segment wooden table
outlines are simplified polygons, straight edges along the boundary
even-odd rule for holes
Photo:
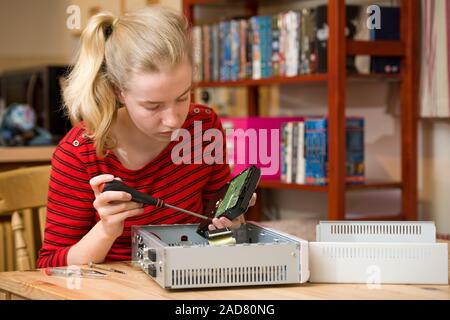
[[[148,276],[138,269],[133,267],[130,262],[116,262],[107,265],[123,271],[127,274],[109,273],[107,279],[93,279],[81,278],[79,285],[65,278],[48,276],[44,275],[42,270],[0,273],[0,299],[154,299],[177,299],[196,300],[219,299],[233,299],[237,300],[252,299],[268,300],[291,299],[434,299],[450,299],[450,285],[382,285],[378,288],[369,288],[364,284],[314,284],[310,283],[294,285],[257,286],[205,289],[166,290],[162,288]]]

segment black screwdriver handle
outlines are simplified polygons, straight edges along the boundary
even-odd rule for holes
[[[132,201],[133,201],[150,205],[160,208],[164,206],[164,201],[160,199],[156,198],[144,193],[137,191],[137,190],[126,185],[122,182],[118,180],[114,180],[99,186],[100,192],[111,191],[121,191],[129,193],[132,197]]]
[[[202,219],[207,220],[210,224],[213,221],[208,217],[188,210],[167,204],[162,200],[158,198],[153,197],[149,195],[138,191],[126,185],[122,182],[118,180],[114,180],[109,182],[99,185],[100,192],[109,191],[122,191],[131,194],[133,201],[150,205],[155,206],[158,208],[166,207],[189,214]]]

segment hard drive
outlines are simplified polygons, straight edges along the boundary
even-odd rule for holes
[[[261,174],[261,170],[253,165],[243,171],[226,184],[215,196],[209,203],[205,212],[205,215],[212,218],[228,217],[231,221],[246,212],[253,194],[260,180]],[[210,221],[204,220],[199,226],[197,232],[204,237],[208,236],[206,235]]]

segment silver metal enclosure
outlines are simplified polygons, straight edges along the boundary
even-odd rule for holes
[[[303,283],[309,279],[308,256],[308,242],[304,240],[249,222],[233,232],[236,239],[236,245],[209,245],[208,241],[195,232],[199,224],[132,226],[132,259],[134,264],[139,266],[162,287],[174,289],[183,288],[217,287]]]
[[[436,243],[436,228],[434,222],[428,221],[322,221],[317,225],[316,232],[317,242],[309,242],[309,259],[311,274],[310,281],[314,283],[365,283],[369,285],[388,284],[448,284],[448,243]]]

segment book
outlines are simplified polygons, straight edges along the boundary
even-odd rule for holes
[[[292,148],[292,155],[291,168],[292,166],[291,172],[291,176],[288,180],[288,182],[293,183],[295,183],[297,179],[297,174],[298,152],[298,130],[299,132],[298,122],[293,122],[292,125],[292,139],[291,137],[292,143],[291,142]]]
[[[302,121],[296,123],[298,128],[297,133],[297,149],[296,154],[297,152],[296,161],[296,178],[292,181],[298,184],[304,184],[305,182],[305,166],[304,143],[304,122]]]
[[[388,7],[380,6],[380,14],[381,18],[380,25],[380,29],[372,29],[370,33],[371,40],[400,40],[400,7]],[[376,73],[400,73],[400,58],[392,57],[371,57],[371,72]]]
[[[203,60],[203,66],[202,64],[203,72],[203,81],[210,81],[210,77],[211,73],[210,69],[212,56],[210,54],[211,50],[210,45],[211,47],[210,34],[210,26],[208,25],[203,25],[202,28],[202,34],[203,52],[202,56]]]
[[[212,34],[211,32],[212,42],[212,74],[211,79],[214,81],[219,81],[220,79],[220,50],[219,29],[219,24],[214,24],[211,26]]]
[[[305,183],[309,184],[326,185],[328,181],[328,155],[327,151],[328,141],[328,134],[327,136],[328,124],[326,118],[307,118],[305,121]]]
[[[281,135],[282,137],[280,147],[281,147],[280,151],[281,159],[280,163],[281,165],[281,175],[280,180],[284,182],[287,182],[287,167],[288,163],[287,159],[288,141],[289,134],[288,133],[288,125],[287,123],[283,123],[282,125],[281,123]]]
[[[219,23],[219,42],[220,46],[219,51],[219,80],[221,81],[225,81],[226,79],[225,57],[225,53],[226,33],[226,22],[223,21]]]
[[[238,80],[239,72],[239,53],[240,38],[239,25],[239,21],[235,20],[231,20],[230,23],[230,49],[231,53],[230,60],[230,80],[234,81]]]
[[[260,45],[261,63],[261,78],[265,78],[266,77],[267,69],[267,58],[268,60],[266,46],[267,46],[266,29],[265,16],[258,16],[257,19],[258,20]]]
[[[301,39],[300,52],[300,61],[299,74],[308,74],[316,72],[316,61],[317,61],[315,49],[316,30],[315,19],[315,9],[305,8],[301,10],[301,17],[300,30],[301,34],[300,39]]]
[[[273,76],[272,65],[272,25],[273,19],[272,21],[272,16],[266,16],[265,20],[266,24],[266,46],[267,56],[266,75],[267,77],[271,77]]]
[[[305,123],[305,183],[310,184],[326,185],[328,181],[328,125],[328,121],[326,117],[320,118],[306,118]],[[361,117],[346,117],[346,182],[351,183],[361,183],[365,181],[364,158],[364,119]]]
[[[203,70],[202,65],[203,67],[202,45],[202,28],[199,26],[194,26],[192,29],[192,40],[193,52],[194,74],[194,81],[198,82],[202,81],[203,75]]]
[[[323,73],[327,72],[327,57],[328,37],[329,29],[328,31],[327,16],[327,5],[322,5],[317,7],[316,14],[316,29],[317,31],[316,36],[317,62],[317,70],[319,73]]]
[[[261,79],[262,74],[261,73],[262,64],[261,49],[261,32],[258,18],[259,17],[255,16],[250,18],[250,21],[252,33],[252,79]]]
[[[272,77],[272,16],[259,16],[259,21],[261,28],[261,76],[263,78]]]
[[[246,41],[247,43],[247,20],[243,19],[242,19],[240,20],[239,21],[239,70],[238,77],[239,79],[243,79],[247,78],[247,51],[248,47]]]
[[[281,26],[280,19],[280,15],[278,14],[272,16],[272,55],[271,59],[272,65],[272,75],[275,76],[279,76],[280,74],[280,24]]]
[[[285,160],[286,164],[286,178],[285,182],[290,183],[292,183],[292,168],[293,160],[292,162],[293,156],[293,122],[287,122],[285,132],[287,136],[286,143],[286,156]]]
[[[305,182],[304,136],[304,123],[302,119],[301,121],[291,121],[282,124],[281,133],[282,134],[281,141],[281,181],[288,183],[293,183],[304,184]]]
[[[285,57],[286,55],[285,75],[289,77],[295,76],[298,74],[299,52],[299,13],[295,11],[289,11],[284,15],[286,30]]]
[[[279,50],[279,75],[281,76],[285,76],[286,72],[286,46],[287,32],[286,28],[285,17],[286,13],[280,13],[278,16],[278,20],[280,32],[279,45],[280,49]]]
[[[220,81],[226,81],[230,80],[231,76],[231,50],[230,27],[230,21],[219,22],[219,38],[221,51],[220,58]]]
[[[251,23],[247,20],[246,42],[246,78],[252,78],[253,72],[253,31]]]
[[[360,183],[364,182],[365,178],[364,153],[364,118],[360,117],[348,117],[346,120],[346,181],[353,183]]]

